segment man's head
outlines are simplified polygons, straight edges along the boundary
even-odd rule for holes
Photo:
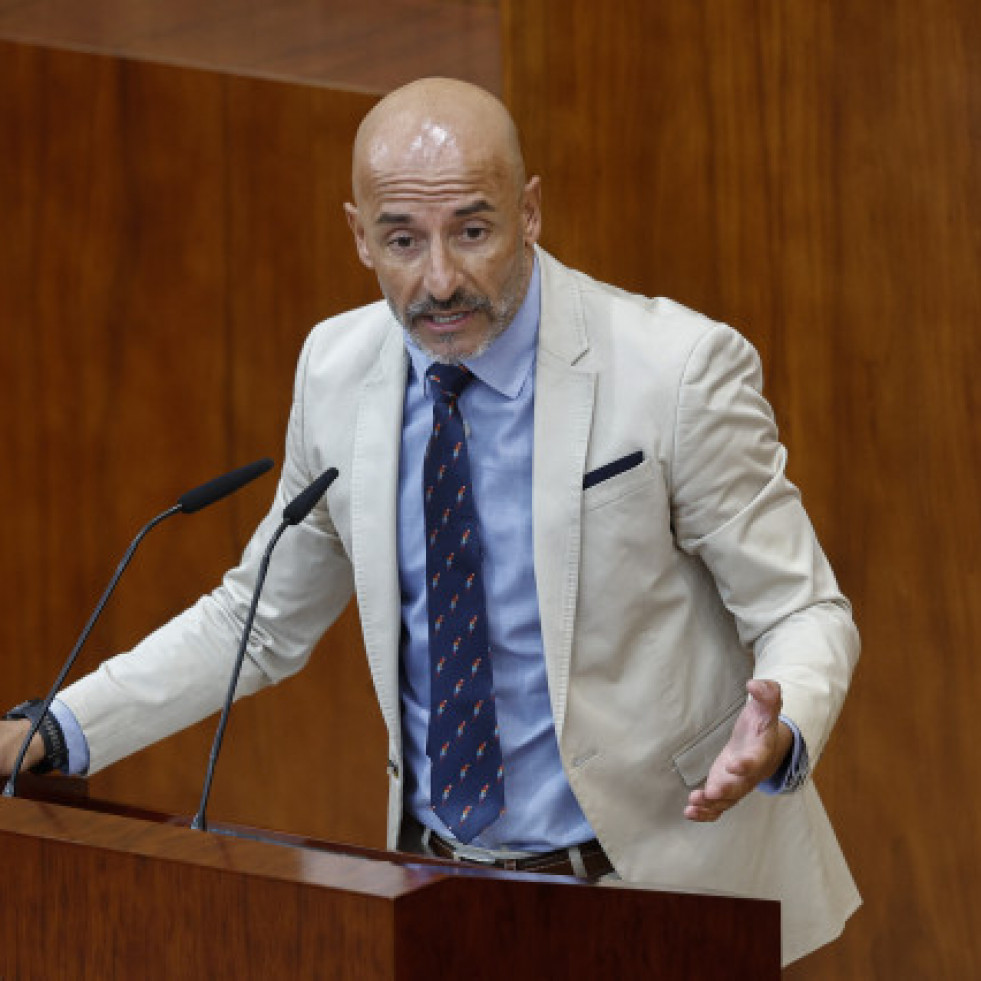
[[[382,291],[394,313],[418,345],[439,360],[453,362],[478,354],[509,326],[526,293],[533,264],[533,248],[540,230],[540,190],[537,176],[527,182],[516,129],[505,107],[491,94],[466,82],[435,78],[416,81],[386,96],[363,120],[353,148],[353,203],[345,206],[362,263],[375,271]]]

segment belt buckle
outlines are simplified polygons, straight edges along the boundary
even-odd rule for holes
[[[453,860],[461,863],[474,865],[489,868],[498,867],[499,860],[489,857],[479,857],[472,854],[463,854],[454,850],[453,855]]]
[[[460,849],[441,839],[445,844],[449,846],[452,860],[456,862],[472,864],[487,867],[495,867],[499,861],[490,856],[482,856],[472,851]]]
[[[522,868],[522,864],[525,859],[521,857],[496,857],[491,854],[483,854],[478,850],[465,846],[459,847],[452,845],[444,839],[439,839],[448,849],[453,861],[475,865],[487,868],[496,868],[509,871],[518,871]]]

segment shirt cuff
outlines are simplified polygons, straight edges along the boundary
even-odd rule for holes
[[[789,727],[793,735],[793,743],[781,765],[771,777],[758,785],[758,789],[769,795],[778,795],[795,791],[805,782],[809,774],[809,762],[807,748],[799,729],[793,721],[781,714],[778,719]]]
[[[70,709],[56,698],[51,704],[50,711],[62,729],[68,752],[68,764],[66,772],[70,775],[83,775],[87,772],[89,764],[89,750],[87,741],[76,718]]]

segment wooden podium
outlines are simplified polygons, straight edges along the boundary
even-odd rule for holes
[[[80,797],[74,800],[0,798],[0,858],[4,877],[0,908],[0,978],[186,979],[245,978],[446,979],[699,979],[779,976],[779,906],[775,902],[661,892],[618,885],[589,886],[571,879],[457,866],[398,853],[375,852],[266,832],[192,831],[185,820],[134,811]],[[26,793],[37,794],[36,784],[62,784],[58,779],[32,782]]]

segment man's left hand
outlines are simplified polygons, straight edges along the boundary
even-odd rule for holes
[[[761,782],[772,776],[783,762],[793,743],[793,733],[787,725],[779,720],[782,703],[781,685],[771,680],[752,679],[746,685],[750,697],[738,717],[730,739],[714,762],[703,786],[691,792],[684,814],[690,821],[713,822],[748,794]]]

